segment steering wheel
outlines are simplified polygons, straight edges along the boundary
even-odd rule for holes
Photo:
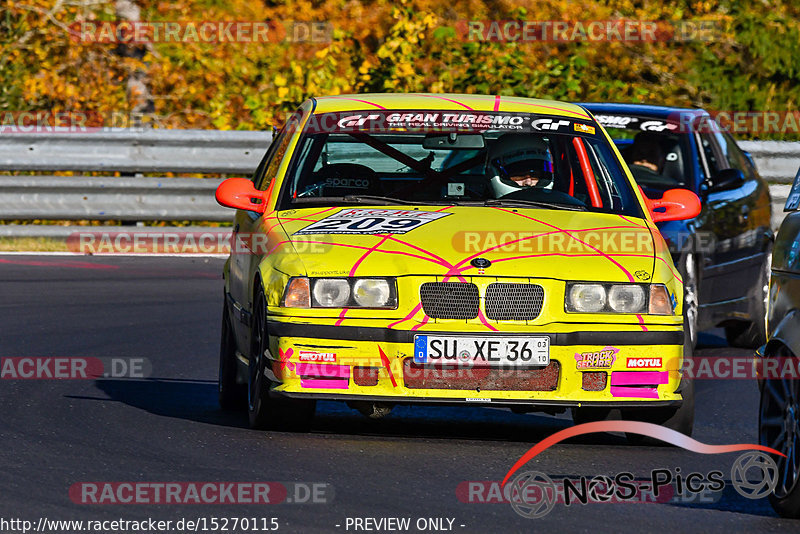
[[[337,163],[335,164],[325,165],[311,175],[311,184],[296,196],[300,197],[315,196],[314,194],[327,188],[337,188],[344,189],[346,194],[353,194],[358,192],[356,187],[352,185],[348,185],[349,181],[366,181],[368,185],[363,189],[373,195],[378,188],[378,177],[376,172],[372,169],[364,165],[351,163]],[[340,180],[340,183],[328,183],[332,179]],[[344,195],[333,195],[335,196],[345,196]]]

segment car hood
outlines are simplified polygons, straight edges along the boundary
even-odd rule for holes
[[[529,277],[569,280],[649,281],[653,274],[655,256],[653,237],[644,220],[608,214],[562,210],[459,206],[443,208],[439,206],[415,206],[410,209],[378,206],[374,207],[308,208],[278,212],[280,222],[310,276],[399,276],[403,275]],[[490,265],[482,267],[477,258],[490,261]]]

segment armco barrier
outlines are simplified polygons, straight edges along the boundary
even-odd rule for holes
[[[142,221],[161,220],[226,221],[231,219],[232,212],[217,205],[212,194],[220,178],[143,177],[134,175],[176,173],[246,175],[254,171],[272,139],[271,132],[240,131],[122,129],[101,129],[82,133],[64,132],[0,133],[0,171],[31,171],[43,174],[35,176],[0,176],[0,220],[33,220],[37,219]],[[739,144],[752,155],[762,176],[776,184],[770,187],[773,198],[773,224],[777,228],[783,218],[783,207],[788,191],[788,186],[800,165],[800,142],[746,141]],[[0,235],[57,235],[64,230],[29,229],[24,225],[2,227]],[[126,176],[47,176],[42,171],[119,172]]]

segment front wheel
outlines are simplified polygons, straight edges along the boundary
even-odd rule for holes
[[[800,519],[800,435],[800,381],[790,377],[766,379],[762,387],[759,415],[759,443],[780,451],[786,457],[772,456],[778,465],[777,483],[769,499],[776,512],[783,517]],[[779,357],[794,357],[789,351],[785,349],[777,353]]]
[[[315,411],[315,400],[277,399],[270,397],[271,382],[267,377],[265,372],[268,364],[269,338],[267,331],[267,307],[263,289],[259,289],[255,301],[251,337],[251,346],[248,369],[248,411],[250,426],[255,429],[265,429],[269,428],[302,431],[308,430]]]
[[[244,407],[246,396],[246,386],[237,382],[236,344],[225,299],[223,305],[218,374],[218,399],[220,406],[223,410],[238,410]]]

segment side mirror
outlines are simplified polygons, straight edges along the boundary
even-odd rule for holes
[[[224,181],[217,187],[215,195],[217,202],[223,206],[232,208],[264,213],[266,206],[266,191],[261,191],[256,189],[252,181],[244,178],[231,178]]]
[[[694,192],[684,189],[672,189],[665,191],[661,199],[646,200],[654,222],[659,222],[690,219],[699,215],[702,207],[700,199]]]
[[[723,191],[737,188],[745,182],[745,177],[741,170],[732,168],[722,170],[714,176],[708,189],[708,192]]]

